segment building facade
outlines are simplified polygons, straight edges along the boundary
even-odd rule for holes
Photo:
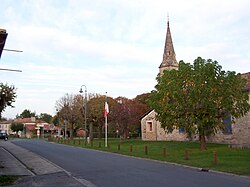
[[[8,134],[13,134],[13,131],[11,129],[11,125],[13,121],[14,120],[10,120],[6,121],[0,122],[0,132],[4,132]]]
[[[250,112],[245,116],[236,120],[234,124],[232,123],[231,119],[225,119],[229,127],[226,131],[221,131],[214,135],[206,138],[208,142],[220,143],[229,144],[236,147],[250,147]],[[144,116],[141,120],[141,124],[142,140],[170,141],[189,141],[198,140],[198,135],[194,135],[191,137],[186,134],[183,130],[175,128],[172,133],[168,133],[161,127],[161,123],[156,120],[156,111],[152,110]],[[172,39],[170,30],[169,21],[167,24],[167,31],[164,50],[162,62],[159,67],[159,72],[158,76],[163,75],[163,71],[166,70],[178,69],[178,64],[175,53]],[[246,91],[250,94],[250,72],[240,75],[247,79],[247,87]]]
[[[44,131],[49,131],[50,129],[50,125],[47,123],[41,120],[38,120],[34,117],[30,117],[32,118],[25,118],[15,119],[14,122],[16,123],[20,123],[24,125],[23,131],[21,136],[27,138],[31,138],[36,137],[42,135],[44,135]]]

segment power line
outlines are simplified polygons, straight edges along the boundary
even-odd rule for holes
[[[0,68],[0,70],[7,71],[22,72],[21,70],[8,69],[6,69]]]
[[[3,50],[13,52],[22,52],[24,51],[18,50],[7,49],[3,49]]]

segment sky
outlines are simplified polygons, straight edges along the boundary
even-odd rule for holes
[[[108,94],[111,98],[122,96],[133,99],[140,94],[150,92],[156,84],[156,79],[162,59],[167,27],[168,14],[170,23],[170,28],[177,60],[191,63],[199,56],[205,59],[217,60],[224,70],[245,73],[250,71],[250,0],[244,0],[167,0],[0,0],[0,28],[7,30],[8,35],[5,48],[22,50],[22,53],[3,51],[0,61],[0,68],[15,69],[22,70],[22,73],[5,71],[0,71],[0,82],[16,86],[17,99],[13,104],[14,108],[8,107],[2,115],[7,118],[14,118],[26,108],[37,114],[46,113],[54,115],[56,111],[55,103],[66,94],[78,94],[81,86],[85,85],[88,93]]]

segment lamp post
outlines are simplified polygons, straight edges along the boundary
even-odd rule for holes
[[[86,128],[87,124],[86,120],[87,122],[86,118],[87,114],[87,87],[84,85],[82,85],[79,92],[82,94],[83,92],[82,87],[85,87],[85,102],[84,106],[85,104],[84,117],[84,123],[85,137],[85,145],[87,141],[87,129]]]

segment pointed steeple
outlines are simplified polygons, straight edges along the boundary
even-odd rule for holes
[[[169,20],[168,19],[167,26],[167,31],[165,43],[163,58],[162,62],[159,68],[160,70],[160,75],[162,75],[164,70],[167,69],[171,70],[172,69],[178,69],[178,63],[176,59],[176,57],[172,40],[169,24]]]

